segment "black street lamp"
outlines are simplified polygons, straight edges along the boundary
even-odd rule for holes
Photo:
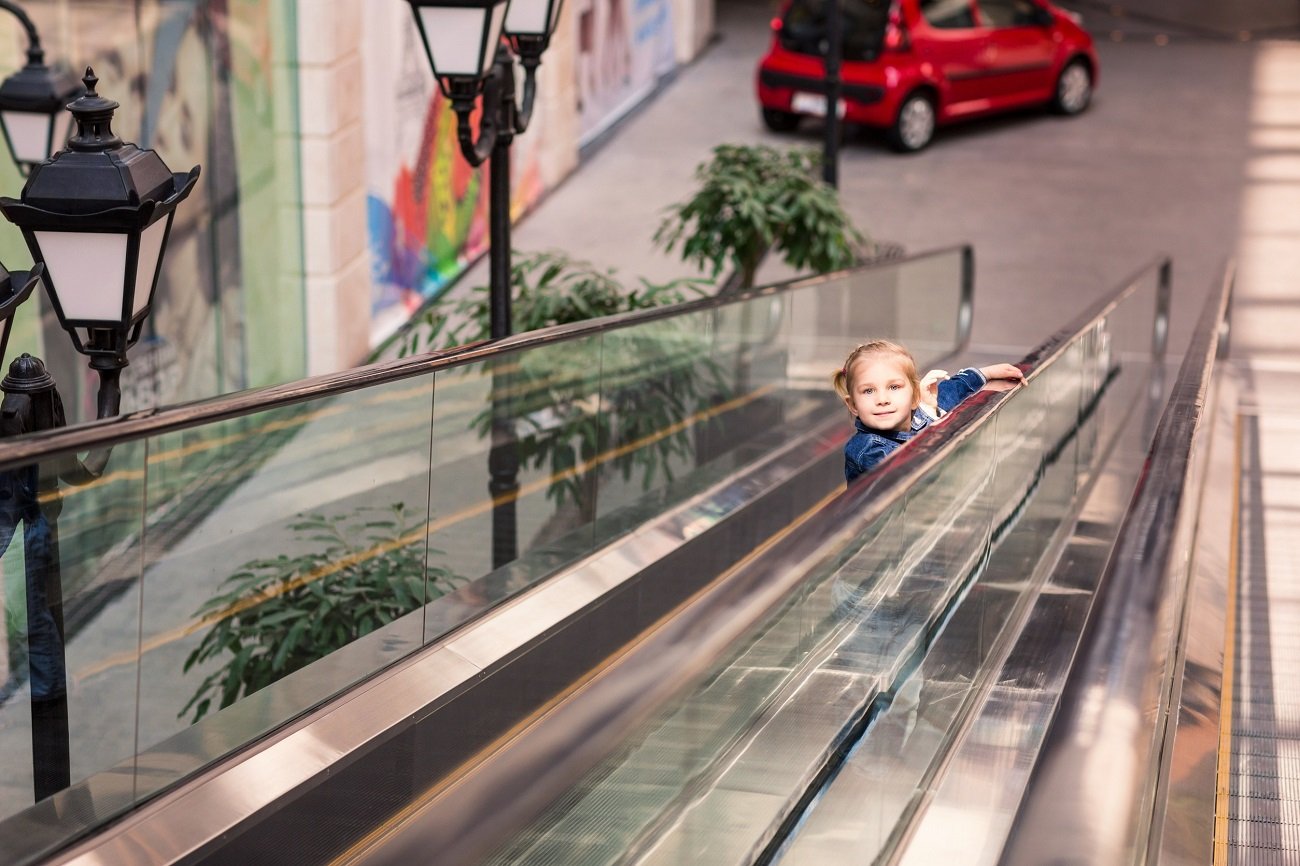
[[[65,112],[65,106],[83,92],[82,86],[70,70],[60,65],[49,67],[44,64],[44,54],[36,28],[25,12],[10,0],[0,0],[0,7],[18,18],[28,37],[27,65],[0,83],[0,127],[11,154],[21,173],[25,175],[64,145],[69,136],[71,116]]]
[[[409,0],[433,71],[458,118],[458,139],[463,156],[474,167],[491,158],[489,187],[490,333],[494,340],[511,334],[510,291],[510,174],[509,149],[515,135],[525,132],[532,115],[535,92],[535,73],[558,20],[560,0]],[[514,64],[516,53],[525,72],[523,106],[516,104]],[[480,92],[484,102],[477,141],[470,119]],[[501,42],[503,32],[514,53]]]
[[[149,314],[176,206],[191,192],[200,174],[198,165],[185,174],[173,174],[155,152],[123,141],[111,131],[111,118],[119,103],[99,96],[94,89],[98,80],[88,67],[84,80],[87,92],[68,106],[78,128],[65,149],[33,169],[18,200],[0,197],[0,211],[21,230],[34,259],[46,267],[45,285],[58,319],[79,352],[88,356],[101,381],[97,417],[113,416],[120,408],[120,372],[127,364],[127,350],[134,345]]]
[[[78,127],[67,148],[33,166],[19,199],[0,198],[0,212],[19,227],[36,262],[30,273],[0,271],[0,358],[2,362],[15,312],[39,281],[44,284],[60,323],[100,377],[97,416],[104,419],[120,411],[120,374],[149,314],[176,206],[191,192],[200,174],[198,165],[186,174],[172,174],[155,152],[123,141],[111,132],[112,113],[119,105],[96,94],[97,77],[87,68],[84,94],[67,106]],[[70,785],[70,758],[61,574],[57,522],[60,509],[59,482],[81,485],[103,475],[110,453],[103,449],[89,455],[0,471],[0,555],[5,554],[21,522],[24,542],[35,799],[39,801]],[[24,353],[10,364],[0,386],[0,438],[49,431],[67,423],[58,389],[41,360]]]
[[[458,139],[463,156],[472,166],[479,166],[490,157],[489,203],[490,335],[493,340],[511,335],[510,200],[510,146],[515,135],[525,132],[532,115],[536,87],[535,73],[557,23],[562,0],[409,0],[434,74],[458,117]],[[492,535],[492,567],[499,568],[514,560],[517,553],[516,501],[518,494],[519,449],[508,399],[510,375],[493,367],[492,416],[488,490],[493,502]],[[517,53],[525,74],[522,106],[516,103],[515,57]],[[483,107],[476,141],[470,118],[480,92]],[[510,48],[501,40],[503,32]]]

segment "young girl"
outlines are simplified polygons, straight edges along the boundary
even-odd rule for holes
[[[846,481],[850,482],[873,467],[922,429],[980,389],[991,379],[1007,379],[1019,384],[1025,383],[1023,372],[1010,363],[996,364],[980,368],[965,368],[950,377],[945,371],[932,370],[922,379],[918,377],[914,358],[904,347],[886,340],[877,340],[859,346],[850,353],[841,369],[834,372],[833,385],[854,418],[856,432],[844,447]]]

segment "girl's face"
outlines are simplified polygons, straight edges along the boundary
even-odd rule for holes
[[[849,371],[850,393],[845,401],[851,413],[869,429],[883,431],[904,431],[910,429],[913,411],[918,403],[918,397],[900,361],[888,356],[867,356],[857,360]]]

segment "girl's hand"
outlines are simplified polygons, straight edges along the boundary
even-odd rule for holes
[[[1024,373],[1015,365],[1008,363],[1002,363],[980,368],[980,372],[984,375],[986,380],[1010,380],[1018,384],[1026,384]]]
[[[920,380],[920,393],[919,397],[920,403],[930,408],[932,415],[937,415],[937,388],[939,383],[949,377],[947,371],[934,369],[926,373]]]

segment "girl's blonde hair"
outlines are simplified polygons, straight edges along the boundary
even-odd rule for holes
[[[874,340],[857,346],[850,352],[841,368],[835,371],[832,382],[834,388],[841,398],[847,401],[850,399],[852,384],[850,372],[855,363],[862,358],[877,356],[889,356],[896,360],[912,388],[914,402],[918,401],[920,396],[920,381],[914,358],[906,348],[899,344],[886,340]]]

